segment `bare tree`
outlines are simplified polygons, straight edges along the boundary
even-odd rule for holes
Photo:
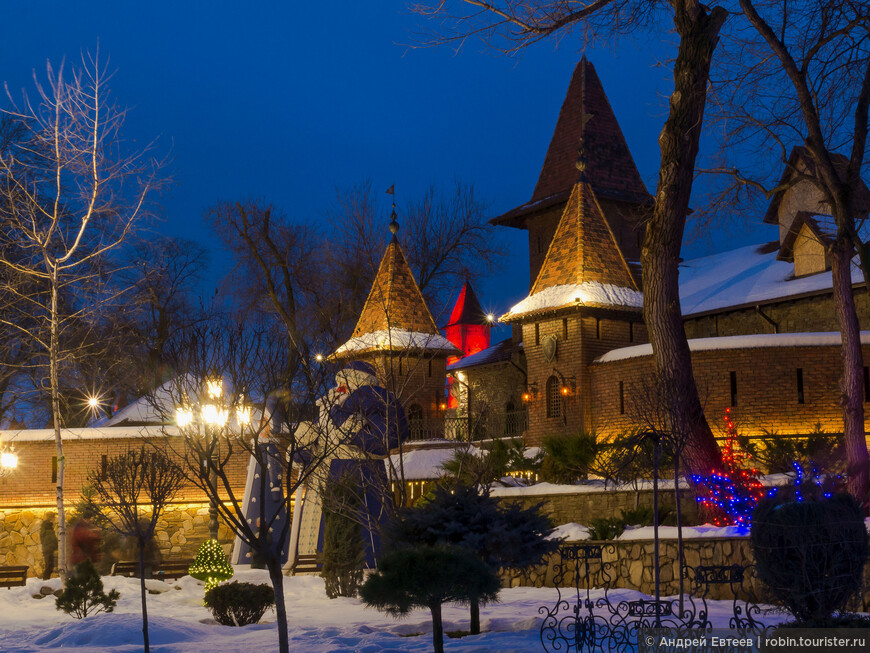
[[[437,20],[441,30],[422,44],[461,43],[474,36],[496,50],[511,54],[542,40],[563,38],[574,29],[582,30],[583,42],[604,41],[649,26],[657,27],[657,19],[667,17],[672,21],[679,43],[673,69],[674,85],[667,118],[659,138],[661,161],[654,205],[647,221],[641,256],[643,273],[644,314],[658,375],[687,390],[673,402],[674,420],[681,430],[692,434],[686,449],[686,461],[691,472],[718,466],[722,458],[704,414],[694,380],[690,352],[683,327],[678,284],[678,268],[704,115],[711,62],[728,12],[723,6],[704,4],[698,0],[594,0],[575,2],[560,0],[438,0],[432,3],[412,5],[416,11]]]
[[[220,520],[265,563],[274,589],[280,650],[287,653],[289,644],[283,586],[282,559],[289,537],[289,500],[323,462],[333,457],[343,442],[341,429],[325,432],[310,424],[299,427],[308,410],[308,383],[317,383],[313,378],[289,387],[283,383],[288,358],[294,354],[286,349],[284,335],[265,325],[248,320],[234,322],[231,316],[218,316],[211,322],[194,326],[179,339],[173,361],[179,376],[157,389],[151,396],[152,404],[166,422],[177,424],[166,429],[165,444],[181,462],[186,478],[207,497]],[[260,482],[246,507],[239,481],[250,461]]]
[[[8,215],[5,234],[23,255],[20,259],[0,259],[0,264],[45,286],[49,298],[43,317],[49,328],[35,332],[1,315],[0,322],[33,340],[47,357],[52,416],[58,459],[57,494],[60,574],[65,577],[68,571],[64,505],[64,482],[65,460],[63,451],[59,365],[70,352],[63,349],[61,338],[63,324],[60,300],[63,288],[94,273],[89,267],[105,260],[113,249],[120,245],[142,215],[146,198],[154,185],[154,170],[144,170],[142,154],[123,155],[118,135],[126,112],[109,103],[106,85],[110,76],[96,58],[83,58],[83,68],[67,74],[63,65],[57,69],[48,64],[46,84],[36,81],[37,96],[32,100],[27,96],[10,113],[26,130],[25,144],[1,154],[0,167],[3,177],[2,202]],[[78,310],[68,317],[78,317]]]
[[[145,575],[145,548],[154,536],[156,525],[184,482],[184,475],[181,470],[168,456],[151,448],[144,447],[109,459],[104,471],[92,471],[89,475],[89,482],[94,492],[94,506],[104,521],[120,534],[134,538],[137,542],[142,613],[144,650],[150,651],[149,643]]]
[[[748,167],[721,166],[717,171],[729,174],[734,184],[725,190],[747,189],[770,199],[782,197],[791,189],[802,184],[818,202],[808,210],[832,215],[834,224],[829,242],[825,243],[832,271],[834,303],[842,341],[843,374],[840,380],[850,493],[865,502],[870,492],[870,464],[864,430],[864,371],[859,321],[852,285],[852,259],[857,253],[866,286],[870,287],[870,246],[861,233],[870,208],[870,194],[862,178],[866,154],[870,97],[870,3],[856,0],[828,0],[810,3],[795,3],[784,0],[737,0],[737,5],[749,27],[730,35],[721,73],[715,86],[726,128],[726,158],[748,150],[759,153]],[[771,176],[784,168],[786,172],[777,179]]]
[[[493,269],[503,254],[503,248],[487,221],[487,204],[476,195],[473,186],[457,181],[448,192],[432,186],[420,197],[409,200],[403,211],[403,227],[398,237],[422,294],[436,317],[441,316],[458,287],[466,281],[474,281]],[[328,214],[334,232],[326,235],[327,245],[324,250],[324,270],[330,272],[330,284],[323,289],[332,294],[337,292],[344,301],[337,312],[345,325],[357,317],[377,271],[381,255],[387,243],[388,233],[384,228],[384,211],[369,181],[337,193],[336,204]]]

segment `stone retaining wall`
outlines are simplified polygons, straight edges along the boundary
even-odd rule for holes
[[[47,505],[24,508],[0,508],[0,565],[29,565],[28,575],[41,575],[44,567],[40,538],[40,528],[47,512],[56,513],[56,507]],[[208,538],[209,509],[207,504],[174,504],[158,521],[155,538],[163,558],[193,558],[200,544]],[[232,549],[233,535],[223,523],[219,522],[218,538],[227,553]]]
[[[517,503],[527,508],[543,501],[543,511],[549,515],[554,525],[573,523],[588,525],[592,519],[602,517],[618,517],[621,510],[629,510],[638,506],[653,506],[653,490],[643,489],[638,491],[608,490],[561,494],[507,496],[496,497],[501,501],[507,503]],[[697,504],[692,493],[684,488],[681,493],[681,504],[685,522],[693,523],[697,518]],[[673,490],[659,491],[660,505],[673,507],[675,503]]]
[[[611,577],[610,586],[637,590],[649,595],[654,595],[654,540],[616,541],[583,542],[603,546],[601,562],[590,563],[590,574],[593,588],[607,585],[605,574]],[[687,566],[693,568],[699,565],[750,565],[754,562],[748,537],[734,538],[696,538],[684,540],[684,553]],[[555,565],[561,561],[560,553],[554,553],[544,564],[523,572],[503,572],[503,581],[506,586],[554,587]],[[671,596],[679,593],[679,571],[676,540],[660,540],[660,587],[662,596]],[[750,573],[738,598],[755,602],[764,602],[764,590],[755,577]],[[864,589],[858,609],[870,612],[870,563],[864,568]],[[730,585],[710,585],[708,598],[729,600],[735,598]],[[573,587],[575,582],[574,565],[571,561],[561,583],[561,587]],[[687,580],[685,590],[690,592],[691,586]],[[585,580],[581,578],[581,583],[585,588]]]

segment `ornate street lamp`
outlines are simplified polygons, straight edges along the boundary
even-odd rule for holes
[[[219,378],[205,380],[204,391],[200,396],[199,406],[192,406],[186,395],[175,411],[175,423],[184,432],[186,437],[204,437],[212,445],[228,426],[232,407],[239,428],[243,428],[251,423],[252,408],[244,402],[244,395],[232,406],[226,403],[223,391],[223,381]],[[218,531],[218,513],[215,495],[210,501],[209,516],[209,533],[211,539],[217,539]],[[217,471],[210,461],[203,459],[202,466],[209,469],[209,484],[217,494]]]

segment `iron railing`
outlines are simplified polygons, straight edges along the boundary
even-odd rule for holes
[[[528,415],[526,409],[499,413],[491,413],[484,416],[465,416],[445,415],[440,417],[409,419],[410,441],[432,440],[475,441],[493,438],[521,436],[528,427]]]

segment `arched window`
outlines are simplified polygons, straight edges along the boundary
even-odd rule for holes
[[[552,376],[547,380],[546,387],[546,403],[547,417],[550,418],[560,417],[562,405],[561,386],[559,380],[556,376]]]

